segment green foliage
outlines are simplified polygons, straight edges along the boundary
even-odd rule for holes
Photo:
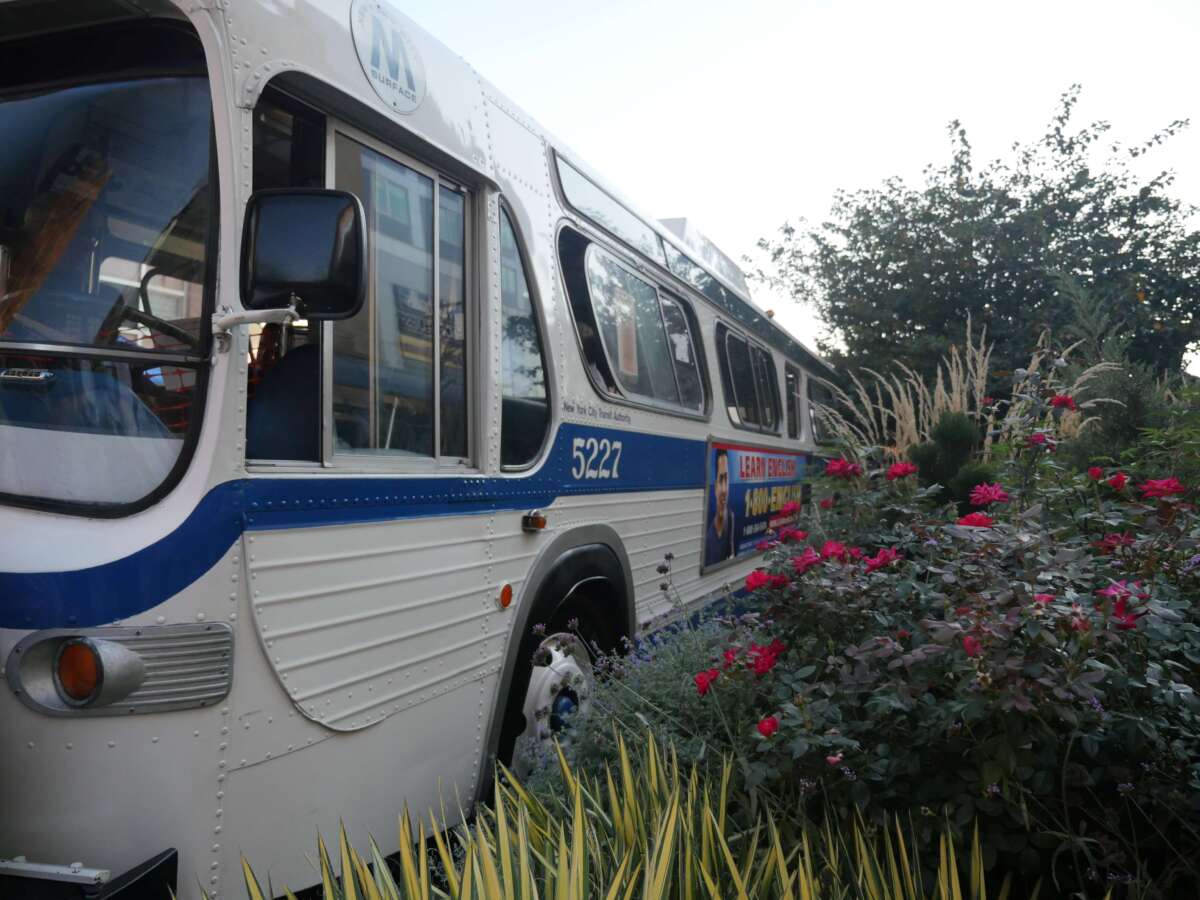
[[[610,732],[651,731],[675,742],[682,760],[706,767],[732,757],[738,774],[729,814],[748,824],[764,806],[883,825],[897,816],[914,822],[917,854],[932,865],[941,821],[960,829],[977,820],[988,870],[1013,873],[1022,887],[1044,877],[1058,896],[1095,896],[1108,883],[1122,883],[1129,898],[1200,896],[1200,609],[1191,601],[1200,588],[1200,515],[1195,506],[1197,480],[1175,483],[1178,473],[1200,473],[1200,396],[1188,395],[1163,430],[1149,432],[1128,459],[1128,484],[1112,466],[1090,475],[1063,464],[1055,450],[1060,429],[1067,425],[1065,364],[1019,375],[997,445],[996,472],[1004,490],[968,525],[910,477],[883,479],[878,471],[829,481],[839,498],[831,510],[812,509],[805,533],[783,532],[748,585],[752,609],[639,650],[592,697],[609,716],[583,726],[573,746],[582,765],[602,765],[613,753]]]
[[[1165,425],[1188,376],[1177,374],[1161,374],[1155,365],[1131,360],[1129,356],[1130,339],[1114,321],[1111,310],[1072,280],[1062,279],[1062,289],[1071,296],[1075,320],[1067,332],[1079,342],[1078,357],[1090,363],[1112,363],[1115,367],[1088,381],[1077,397],[1081,402],[1097,401],[1087,413],[1089,421],[1083,431],[1060,447],[1061,457],[1081,470],[1096,462],[1118,462],[1122,453],[1136,444],[1146,429],[1160,428]],[[1071,366],[1068,377],[1078,374],[1081,366]]]
[[[856,818],[839,827],[805,827],[790,839],[777,826],[779,811],[765,810],[751,828],[742,828],[728,814],[731,769],[728,763],[714,768],[713,777],[695,767],[684,767],[673,751],[662,752],[652,737],[643,733],[637,755],[630,754],[623,740],[617,742],[613,766],[598,774],[575,770],[560,755],[556,768],[563,790],[543,802],[510,779],[497,780],[495,809],[480,809],[472,822],[449,830],[447,822],[434,817],[414,829],[406,809],[401,818],[396,866],[390,867],[372,838],[368,854],[360,854],[340,828],[336,862],[319,836],[317,853],[321,900],[531,900],[538,897],[572,900],[732,898],[755,900],[987,900],[979,832],[958,843],[945,830],[939,839],[939,863],[927,874],[910,854],[914,835],[897,820],[877,829]],[[247,860],[241,860],[249,900],[268,898]],[[434,854],[445,875],[440,886],[428,862]],[[1001,900],[1011,892],[1007,881],[999,888]]]
[[[926,485],[941,485],[944,490],[939,494],[943,499],[956,501],[965,511],[971,489],[978,484],[995,481],[994,467],[971,460],[979,441],[979,430],[973,419],[964,413],[944,412],[932,430],[930,442],[916,446],[910,452],[910,459],[918,466],[920,481]]]
[[[931,381],[937,362],[971,314],[996,343],[992,369],[1010,372],[1024,364],[1024,354],[1045,327],[1060,333],[1074,321],[1073,300],[1062,279],[1074,279],[1110,311],[1114,332],[1128,343],[1129,358],[1161,372],[1178,372],[1186,347],[1200,339],[1200,233],[1190,221],[1191,210],[1170,195],[1174,177],[1168,172],[1146,178],[1133,171],[1128,162],[1174,136],[1187,123],[1175,121],[1141,145],[1128,147],[1112,142],[1106,121],[1079,126],[1072,120],[1080,88],[1067,90],[1043,137],[1014,147],[1011,158],[977,166],[965,129],[957,122],[950,123],[951,159],[925,169],[924,184],[913,186],[893,177],[878,187],[836,194],[830,215],[820,226],[786,225],[775,239],[759,241],[769,255],[767,279],[799,301],[812,302],[839,343],[820,346],[830,358],[855,370],[865,366],[883,372],[892,361],[902,362]]]

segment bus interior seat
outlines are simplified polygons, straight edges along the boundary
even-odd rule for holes
[[[248,405],[247,420],[247,459],[259,459],[320,461],[320,382],[321,360],[318,343],[297,346],[285,354],[264,373]]]

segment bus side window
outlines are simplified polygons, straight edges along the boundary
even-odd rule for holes
[[[549,403],[545,372],[545,359],[540,330],[514,229],[507,211],[502,209],[500,222],[502,407],[501,430],[501,466],[516,468],[532,463],[542,447],[549,422]]]
[[[747,341],[722,323],[718,323],[716,330],[718,357],[730,421],[736,426],[757,431],[776,433],[779,415],[779,393],[773,356],[764,349]]]
[[[335,452],[433,458],[462,463],[468,456],[468,418],[466,270],[467,195],[417,163],[405,164],[338,132],[334,147],[337,188],[355,193],[364,203],[371,245],[367,302],[356,316],[333,323],[332,408]]]
[[[829,429],[824,420],[818,411],[818,407],[834,407],[834,397],[832,391],[824,384],[810,376],[805,379],[807,388],[807,405],[810,427],[810,436],[814,443],[820,444],[829,443],[832,439]]]
[[[785,364],[785,389],[786,401],[785,408],[786,414],[787,434],[790,439],[800,439],[800,412],[801,406],[800,385],[801,381],[799,373],[794,367]]]

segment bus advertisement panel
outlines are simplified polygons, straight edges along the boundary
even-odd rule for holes
[[[707,475],[705,524],[701,560],[703,573],[759,552],[759,544],[768,538],[768,533],[798,522],[805,474],[813,458],[809,453],[710,440],[706,457]]]

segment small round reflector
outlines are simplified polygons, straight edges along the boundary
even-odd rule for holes
[[[513,595],[513,590],[511,584],[504,584],[499,597],[499,604],[502,609],[508,608],[512,601]]]
[[[58,654],[55,671],[56,683],[65,700],[73,704],[84,704],[95,696],[100,686],[102,667],[98,653],[90,643],[84,640],[73,640],[64,644]]]

